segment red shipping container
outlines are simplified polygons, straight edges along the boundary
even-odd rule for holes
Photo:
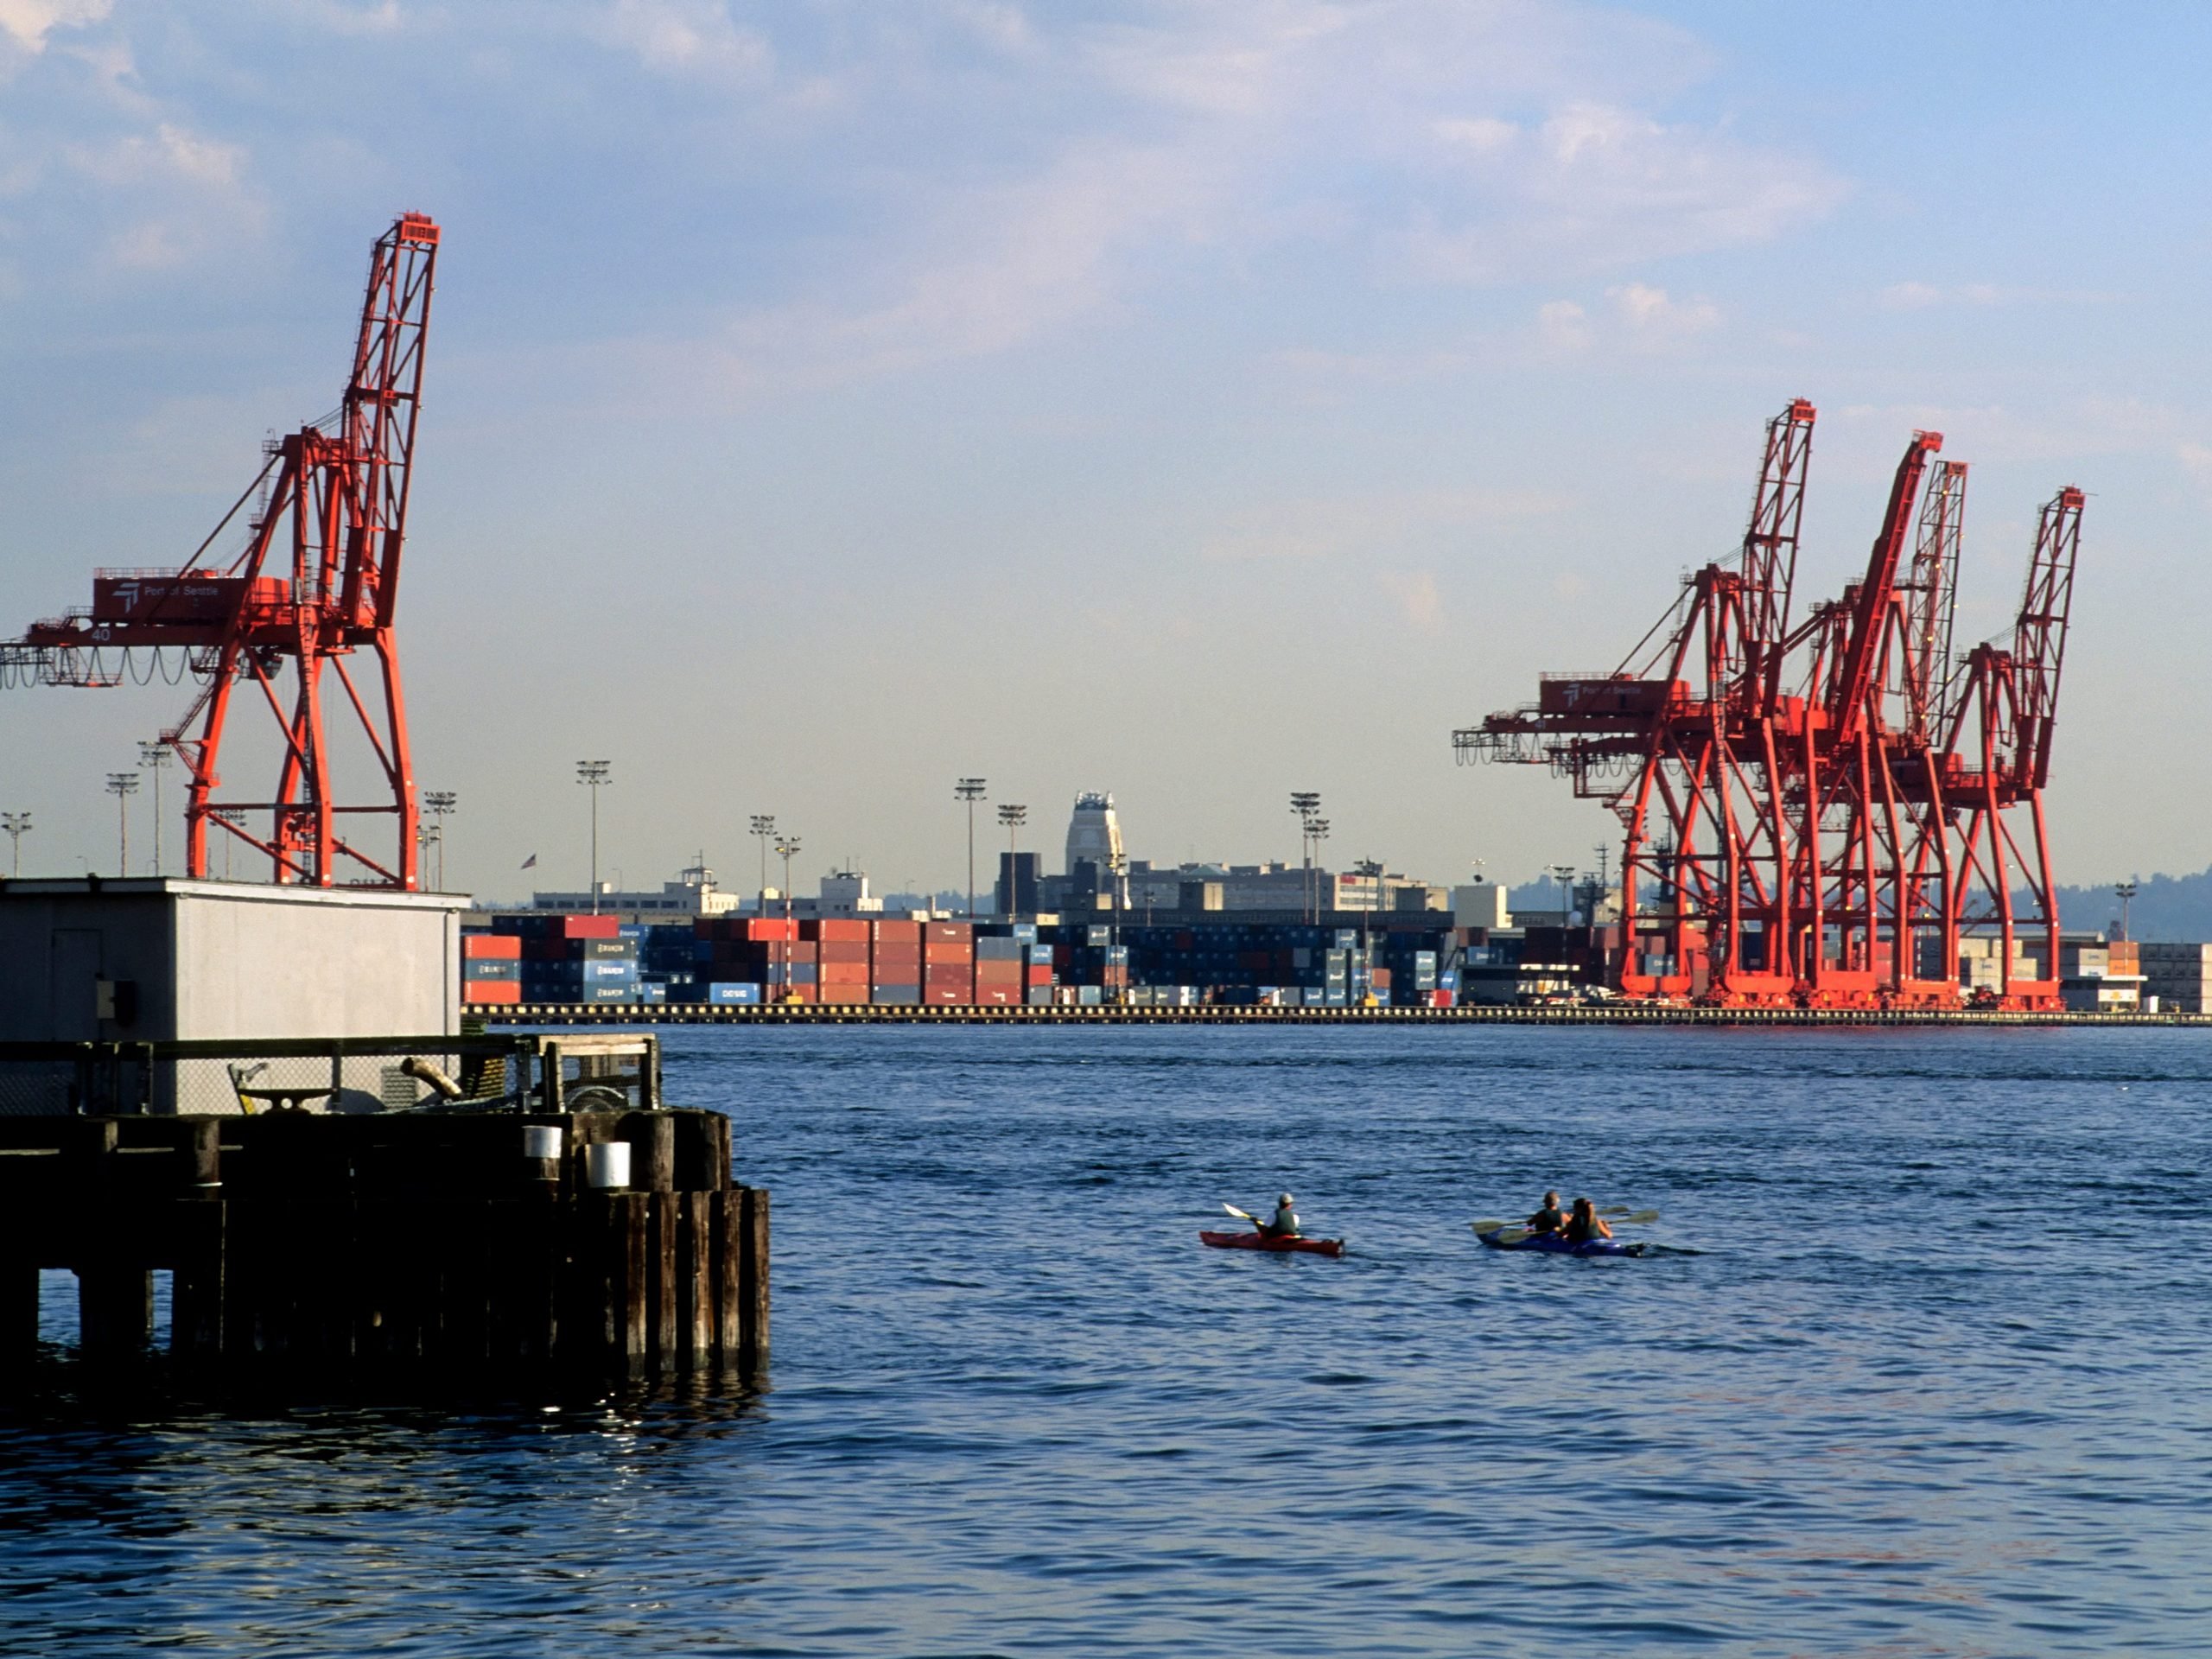
[[[1030,987],[1049,987],[1053,982],[1053,969],[1046,964],[1030,964],[1027,969],[1026,983]]]
[[[1027,995],[1020,988],[986,988],[979,986],[976,1000],[978,1005],[998,1006],[1014,1006],[1023,1004]]]
[[[461,987],[461,1000],[464,1004],[518,1004],[523,1001],[519,980],[495,981],[464,981]]]
[[[918,967],[921,964],[923,957],[921,946],[877,945],[871,953],[870,960],[877,963]]]
[[[1018,985],[1023,982],[1024,975],[1022,964],[1010,962],[1003,963],[985,961],[976,963],[975,976],[977,984]]]
[[[936,1006],[965,1006],[970,1003],[970,994],[965,990],[949,988],[942,989],[925,987],[921,1000],[925,1004]]]
[[[922,924],[912,920],[884,920],[870,924],[873,939],[879,944],[920,945]]]
[[[925,963],[933,964],[970,963],[975,959],[971,943],[953,944],[931,942],[925,944],[923,950]]]
[[[619,918],[612,915],[576,915],[554,918],[547,936],[557,939],[616,938],[620,937]]]
[[[966,923],[929,922],[922,925],[924,944],[972,944],[972,925]]]
[[[461,936],[461,952],[465,960],[519,960],[523,940],[518,936],[507,935],[466,933]]]
[[[836,983],[824,983],[819,987],[819,1001],[823,1004],[847,1005],[866,1005],[869,1001],[868,986]]]
[[[869,939],[869,922],[857,918],[819,918],[803,921],[799,924],[800,938],[821,942],[865,943]]]
[[[730,931],[728,938],[755,942],[795,940],[798,936],[797,921],[780,918],[723,918]]]
[[[817,944],[818,961],[825,964],[832,963],[856,963],[864,964],[870,959],[870,949],[867,940],[851,941],[841,939],[824,939]]]
[[[869,969],[866,963],[825,962],[819,966],[817,982],[825,987],[866,986],[869,982]]]
[[[974,986],[973,976],[960,970],[928,969],[921,984],[927,1000],[935,1000],[939,991],[957,993],[960,1000],[964,1001],[972,995]]]

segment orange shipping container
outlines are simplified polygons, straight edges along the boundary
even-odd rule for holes
[[[866,986],[869,982],[869,966],[864,963],[825,962],[819,966],[817,982],[824,986]]]
[[[498,981],[479,980],[464,982],[461,988],[461,999],[464,1004],[488,1005],[501,1004],[518,1004],[522,1001],[520,982],[516,980]]]
[[[801,938],[823,942],[865,943],[869,939],[870,923],[855,918],[821,918],[805,920],[799,924]]]
[[[462,957],[468,960],[520,960],[522,939],[518,936],[506,935],[466,933],[461,936]]]
[[[974,959],[972,944],[932,943],[924,945],[924,959],[928,964],[970,964]]]
[[[870,924],[873,939],[880,945],[891,944],[918,946],[921,942],[923,924],[911,920],[884,920]]]
[[[972,925],[966,923],[950,923],[931,922],[922,925],[924,942],[930,944],[972,944]]]
[[[866,940],[823,939],[817,946],[818,960],[823,963],[866,963],[869,960],[870,948]]]
[[[868,986],[835,983],[825,983],[819,988],[819,1001],[825,1005],[866,1005],[869,1001],[869,991]]]

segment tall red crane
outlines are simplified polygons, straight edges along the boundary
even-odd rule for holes
[[[1948,1007],[1962,1001],[1957,970],[1962,934],[1996,932],[2004,965],[1990,995],[2008,1007],[2056,1006],[2057,922],[2042,807],[2079,537],[2080,491],[2069,488],[2046,508],[2011,648],[1984,645],[1955,666],[1950,653],[1967,467],[1938,459],[1941,435],[1916,432],[1905,449],[1863,576],[1792,626],[1789,609],[1815,410],[1799,398],[1770,422],[1749,527],[1737,558],[1691,575],[1675,606],[1610,676],[1543,676],[1536,702],[1453,734],[1459,758],[1548,764],[1623,820],[1625,944],[1617,982],[1630,999],[1700,999],[1731,1006]]]
[[[176,652],[200,683],[194,703],[162,736],[188,771],[188,872],[205,878],[211,826],[265,855],[276,883],[416,889],[418,817],[394,630],[439,226],[424,215],[404,213],[374,243],[350,373],[337,410],[270,445],[263,470],[184,568],[96,571],[91,608],[34,624],[19,640],[0,645],[0,680],[73,686],[118,685],[143,652],[158,664]],[[245,798],[224,787],[225,740],[235,693],[270,715],[282,741],[268,798]],[[252,501],[243,550],[219,568],[205,556]],[[348,664],[373,662],[373,678]],[[367,775],[349,785],[346,765]]]

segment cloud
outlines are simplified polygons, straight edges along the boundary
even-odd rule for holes
[[[1578,353],[1587,349],[1594,340],[1586,309],[1580,304],[1571,301],[1560,300],[1546,302],[1538,310],[1538,328],[1541,340],[1547,347],[1558,352]]]
[[[1604,104],[1577,100],[1557,110],[1535,128],[1516,129],[1497,120],[1444,121],[1436,129],[1443,154],[1455,171],[1459,194],[1441,193],[1424,205],[1402,240],[1407,270],[1419,277],[1439,282],[1493,283],[1637,264],[1657,258],[1766,241],[1827,214],[1847,194],[1844,183],[1819,164]]]
[[[646,67],[662,74],[722,84],[756,83],[772,65],[773,54],[767,39],[757,32],[738,27],[725,7],[713,0],[619,0],[597,20],[594,32],[607,43],[631,53]]]
[[[1395,599],[1408,626],[1418,632],[1433,635],[1443,632],[1445,620],[1441,598],[1433,573],[1424,570],[1408,574],[1383,573],[1380,579],[1383,587]]]
[[[1641,283],[1631,283],[1607,289],[1618,314],[1635,337],[1645,346],[1666,344],[1717,327],[1721,320],[1719,308],[1706,301],[1675,302],[1664,289]]]
[[[45,50],[48,35],[59,29],[74,29],[105,20],[112,10],[113,0],[0,0],[0,31],[13,46],[34,55]]]
[[[1516,521],[1562,512],[1567,504],[1565,498],[1535,490],[1491,489],[1454,491],[1425,491],[1294,500],[1243,513],[1226,522],[1201,543],[1198,555],[1208,561],[1319,560],[1380,550],[1421,533]]]
[[[1897,311],[1922,310],[1941,306],[1993,307],[2024,304],[2098,304],[2115,302],[2120,296],[2104,292],[2011,287],[1985,283],[1964,283],[1946,288],[1912,280],[1894,284],[1882,290],[1877,300],[1882,308]]]

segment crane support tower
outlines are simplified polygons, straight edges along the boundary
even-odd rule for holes
[[[336,411],[266,446],[263,470],[182,569],[98,570],[90,608],[36,623],[18,640],[0,644],[0,683],[105,687],[150,678],[178,661],[199,681],[198,697],[162,740],[181,758],[188,774],[188,874],[207,876],[210,830],[236,836],[267,858],[276,883],[417,889],[417,808],[394,631],[439,226],[424,215],[405,213],[374,243],[350,374]],[[225,739],[235,696],[267,709],[282,736],[266,799],[224,793]],[[251,503],[244,547],[226,566],[207,556]],[[365,782],[341,788],[340,756],[365,775]],[[348,664],[374,661],[374,677]]]
[[[1738,556],[1688,575],[1675,604],[1611,674],[1543,675],[1536,702],[1453,733],[1458,759],[1544,764],[1618,814],[1625,830],[1618,987],[1628,999],[1751,1007],[2052,1009],[2059,1007],[2057,911],[2044,808],[2084,494],[2068,486],[2044,505],[2012,639],[1979,645],[1955,661],[1951,639],[1966,493],[1966,463],[1940,459],[1942,435],[1916,431],[1906,446],[1862,577],[1793,623],[1791,601],[1815,409],[1798,398],[1770,420],[1749,524]],[[1961,988],[1961,954],[1974,964],[1971,988]]]

